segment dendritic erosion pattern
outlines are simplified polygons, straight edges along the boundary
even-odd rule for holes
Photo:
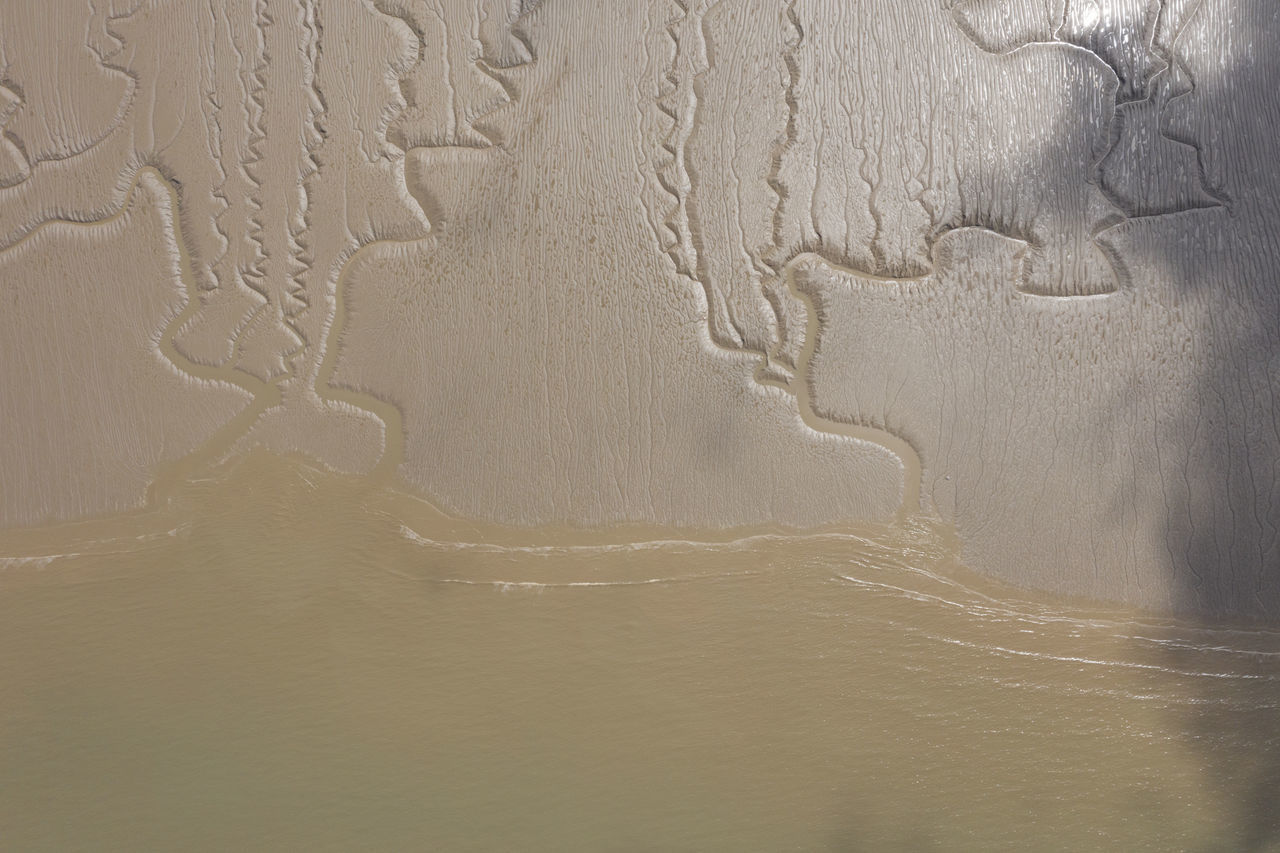
[[[648,141],[659,145],[639,155],[649,164],[646,200],[660,244],[680,272],[705,289],[711,340],[720,347],[759,354],[764,376],[787,385],[804,337],[784,275],[788,264],[807,252],[866,276],[905,281],[926,277],[935,270],[934,246],[949,231],[977,227],[1020,241],[1025,248],[1017,289],[1035,295],[1070,297],[1112,293],[1127,283],[1124,259],[1108,244],[1107,233],[1127,219],[1223,205],[1226,192],[1206,179],[1196,140],[1169,128],[1167,106],[1194,86],[1177,52],[1179,37],[1199,3],[1176,0],[1104,0],[1100,3],[964,0],[948,7],[929,0],[848,4],[825,0],[662,0],[651,5],[650,69],[640,94],[650,96]]]
[[[1227,203],[1225,187],[1206,176],[1201,160],[1202,142],[1193,131],[1180,129],[1171,103],[1195,91],[1194,77],[1180,49],[1187,29],[1206,0],[1074,0],[998,2],[991,0],[958,0],[950,11],[957,24],[983,50],[1004,54],[1039,46],[1072,46],[1086,53],[1088,60],[1100,63],[1113,75],[1113,121],[1107,146],[1098,166],[1097,181],[1113,203],[1128,216],[1150,216]]]
[[[1270,0],[664,0],[610,7],[584,0],[17,0],[0,4],[0,387],[0,490],[0,528],[56,521],[143,505],[146,489],[256,445],[303,453],[336,469],[384,474],[464,515],[518,523],[811,524],[928,512],[955,521],[971,565],[1032,585],[1162,606],[1179,595],[1213,610],[1280,609],[1280,548],[1271,487],[1280,477],[1276,260],[1280,7]]]
[[[1207,179],[1195,136],[1172,129],[1167,108],[1195,85],[1177,50],[1199,0],[1103,0],[1099,3],[977,0],[846,3],[831,0],[660,0],[650,6],[649,70],[639,88],[647,123],[638,157],[648,165],[645,200],[658,241],[677,269],[705,291],[710,339],[719,348],[758,356],[758,380],[804,395],[805,316],[814,310],[794,268],[815,258],[865,279],[911,283],[936,274],[938,242],[950,232],[977,227],[1020,243],[1018,271],[1010,286],[1029,295],[1064,298],[1112,294],[1129,283],[1125,260],[1108,238],[1126,220],[1225,205],[1226,190]],[[857,421],[884,427],[870,415]]]
[[[486,118],[516,97],[502,71],[534,59],[519,22],[538,5],[528,0],[45,0],[2,4],[0,17],[0,254],[54,222],[103,222],[123,210],[137,176],[148,169],[161,174],[177,194],[185,282],[175,282],[185,305],[164,329],[153,330],[154,346],[178,369],[198,379],[235,385],[253,395],[250,415],[237,419],[237,435],[222,435],[207,451],[223,454],[237,439],[292,449],[290,429],[306,422],[307,450],[339,468],[369,468],[350,448],[373,447],[372,458],[387,457],[399,440],[393,405],[327,384],[341,323],[341,271],[363,247],[382,242],[426,240],[432,229],[432,204],[405,172],[428,162],[433,149],[492,149],[503,142]]]
[[[920,478],[920,507],[956,523],[967,563],[1022,584],[1199,613],[1280,615],[1280,541],[1273,507],[1280,452],[1277,400],[1276,178],[1280,9],[1264,0],[866,0],[654,0],[647,47],[650,69],[639,94],[656,142],[636,155],[651,170],[644,198],[655,235],[677,271],[705,295],[710,344],[736,359],[754,359],[758,381],[793,393],[805,424],[878,442]]]

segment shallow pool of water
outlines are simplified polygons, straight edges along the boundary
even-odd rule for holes
[[[146,513],[74,527],[6,535],[0,589],[0,847],[13,850],[540,850],[1141,851],[1278,849],[1272,795],[1280,778],[1280,636],[1263,631],[1216,629],[1030,596],[986,585],[956,565],[947,533],[926,524],[816,532],[743,531],[711,541],[662,532],[493,531],[449,520],[400,495],[273,457],[257,456],[217,476],[186,484]]]

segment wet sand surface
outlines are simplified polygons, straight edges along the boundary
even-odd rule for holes
[[[652,531],[518,533],[452,521],[395,492],[257,452],[228,470],[180,486],[148,512],[65,528],[4,534],[0,595],[0,844],[5,850],[551,850],[1136,851],[1277,849],[1270,799],[1280,762],[1280,635],[1252,629],[1218,629],[1027,596],[974,578],[955,563],[948,532],[920,524],[791,535],[754,530],[701,542]]]

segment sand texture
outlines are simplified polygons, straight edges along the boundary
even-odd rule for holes
[[[1280,618],[1280,545],[1275,486],[1280,476],[1280,422],[1273,378],[1280,367],[1280,142],[1280,7],[1270,0],[666,0],[610,4],[574,0],[8,0],[0,19],[0,530],[44,526],[136,510],[215,466],[262,448],[417,495],[456,517],[516,526],[803,527],[860,522],[953,524],[964,564],[1019,585],[1155,608]]]

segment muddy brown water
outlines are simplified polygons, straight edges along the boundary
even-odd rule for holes
[[[505,531],[451,520],[394,491],[313,469],[297,461],[259,455],[178,487],[148,511],[64,528],[5,534],[0,587],[0,850],[538,850],[1139,851],[1279,849],[1270,812],[1280,768],[1280,634],[1195,625],[992,587],[957,565],[947,532],[924,523],[795,534],[758,530],[709,537],[658,531]]]

